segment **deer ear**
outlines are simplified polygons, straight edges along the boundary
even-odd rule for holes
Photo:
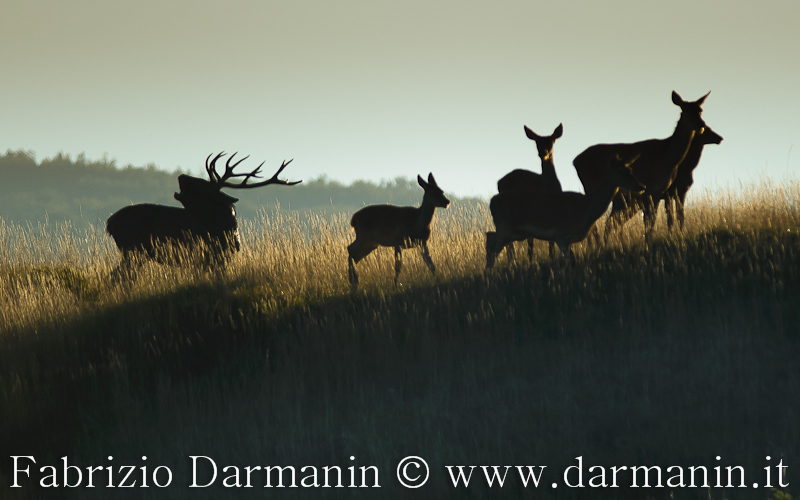
[[[220,191],[219,193],[220,199],[227,203],[233,204],[239,201],[239,199],[235,197],[229,195]]]
[[[559,124],[554,131],[552,135],[552,139],[557,139],[561,137],[563,133],[563,124]]]
[[[418,175],[418,183],[423,189],[427,189],[428,184],[423,180],[421,176]]]
[[[672,101],[674,104],[679,106],[685,102],[677,92],[673,90],[672,93]]]
[[[526,134],[526,135],[530,140],[534,140],[540,139],[540,136],[539,136],[529,128],[525,125],[524,126],[524,130]]]
[[[429,173],[428,180],[429,185],[431,185],[435,187],[439,187],[438,186],[432,173]]]
[[[702,106],[707,97],[709,96],[710,92],[710,90],[707,94],[698,99],[695,103],[701,106]]]

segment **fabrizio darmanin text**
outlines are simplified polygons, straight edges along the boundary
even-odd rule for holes
[[[81,467],[71,464],[65,455],[57,465],[39,463],[34,456],[11,456],[13,471],[11,488],[163,488],[171,487],[205,488],[213,486],[231,488],[380,488],[382,477],[378,467],[373,465],[366,466],[220,465],[213,458],[202,455],[189,456],[191,477],[176,481],[170,467],[148,465],[146,455],[138,465],[115,465],[112,456],[107,456],[107,464]],[[445,465],[441,471],[442,478],[451,483],[453,488],[468,488],[479,484],[483,487],[502,488],[513,481],[526,488],[643,488],[788,488],[788,467],[782,459],[775,461],[767,455],[764,468],[748,474],[743,466],[734,465],[698,466],[650,466],[638,465],[602,466],[585,464],[582,456],[575,457],[575,464],[561,469],[527,465]],[[430,480],[431,471],[426,461],[419,456],[407,456],[398,462],[392,482],[397,481],[401,487],[414,489],[422,487]],[[720,463],[722,457],[716,455],[715,462]],[[356,459],[349,456],[351,463]]]

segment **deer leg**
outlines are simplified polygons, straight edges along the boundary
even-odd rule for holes
[[[119,263],[111,272],[109,276],[108,282],[113,285],[115,285],[121,282],[123,277],[124,272],[122,268],[123,268],[123,262]]]
[[[402,250],[399,246],[395,246],[395,272],[394,283],[395,287],[398,286],[398,280],[402,267]]]
[[[509,242],[505,247],[505,248],[507,252],[507,259],[509,263],[515,260],[515,253],[514,242]]]
[[[555,257],[556,253],[556,243],[551,241],[549,243],[549,256],[552,261]],[[531,249],[531,261],[532,259],[532,247]],[[533,240],[528,240],[531,241]]]
[[[604,231],[605,243],[608,243],[611,234],[621,230],[621,227],[632,217],[636,214],[636,207],[631,207],[624,203],[622,207],[614,206],[610,215],[606,220],[605,228]]]
[[[558,246],[561,251],[562,257],[562,263],[561,267],[565,267],[574,263],[574,255],[571,248],[570,244],[567,240],[563,242],[558,242]]]
[[[607,219],[606,219],[604,231],[604,243],[608,244],[610,238],[612,234],[617,232],[621,227],[627,219],[624,214],[622,210],[618,211],[613,211],[613,210]]]
[[[527,238],[528,254],[528,259],[531,263],[533,261],[534,249],[534,240],[533,238],[529,238],[528,240]]]
[[[675,220],[675,211],[673,207],[673,202],[677,200],[674,199],[674,194],[671,190],[667,196],[664,200],[665,204],[665,210],[666,214],[668,231],[672,231],[674,228]],[[656,214],[658,211],[660,201],[656,205]]]
[[[685,219],[684,214],[684,206],[685,202],[686,192],[682,192],[684,193],[679,193],[675,200],[676,209],[679,226],[679,229],[682,233],[684,230],[684,223]]]
[[[436,268],[431,258],[426,242],[424,242],[421,247],[421,251],[423,260],[427,265],[431,272],[435,277],[436,273]]]
[[[137,258],[136,252],[128,250],[123,250],[121,261],[112,271],[109,277],[109,282],[113,285],[130,280],[134,278],[138,269],[141,265],[141,258]]]
[[[598,226],[595,222],[592,226],[587,237],[588,244],[590,248],[598,247],[601,241],[601,236],[599,232]]]
[[[496,232],[486,232],[486,242],[485,246],[486,250],[486,270],[490,269],[493,267],[497,252],[495,250],[497,242],[497,236]]]
[[[618,195],[613,198],[611,212],[605,222],[605,226],[603,234],[604,238],[604,243],[608,244],[610,238],[626,220],[624,212],[629,209],[628,204],[625,199],[625,198]]]
[[[351,287],[351,291],[355,292],[358,286],[358,282],[359,280],[357,272],[356,272],[354,260],[351,255],[348,259],[348,276]]]
[[[656,214],[654,201],[652,197],[648,196],[645,200],[643,209],[644,213],[645,237],[645,241],[649,244],[652,240],[656,222],[655,218]]]
[[[355,263],[359,261],[372,251],[371,249],[365,253],[364,252],[362,246],[357,237],[355,241],[347,247],[348,253],[348,277],[351,287],[351,292],[355,293],[359,282],[359,278],[355,268]]]

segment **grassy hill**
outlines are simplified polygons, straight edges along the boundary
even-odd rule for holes
[[[345,245],[351,240],[346,215],[281,214],[244,224],[246,248],[223,273],[148,265],[134,281],[114,286],[106,280],[118,257],[101,233],[43,233],[10,225],[0,228],[6,264],[0,270],[0,443],[5,455],[35,455],[37,463],[21,489],[10,489],[10,459],[0,471],[3,498],[296,498],[532,498],[769,498],[764,467],[771,466],[773,487],[778,485],[777,462],[790,466],[787,492],[797,495],[796,468],[800,460],[800,233],[799,186],[764,186],[748,194],[702,200],[688,208],[686,234],[660,233],[649,248],[643,243],[641,222],[633,222],[601,249],[579,247],[576,264],[564,267],[546,257],[546,245],[538,243],[534,263],[501,261],[492,273],[484,274],[483,234],[491,225],[485,206],[459,203],[437,213],[430,248],[440,273],[434,280],[415,251],[407,251],[400,287],[392,287],[392,251],[380,249],[359,265],[363,288],[355,295],[348,294]],[[174,483],[166,488],[130,489],[39,489],[40,465],[60,466],[62,456],[78,467],[124,465],[171,468]],[[264,471],[253,472],[253,488],[225,488],[222,482],[238,468],[245,485],[244,466],[296,466],[298,487],[312,466],[340,466],[345,488],[266,488]],[[481,468],[475,468],[469,487],[454,487],[445,466],[545,466],[540,487],[524,487],[513,467],[503,487],[488,487]],[[662,466],[662,488],[630,488],[631,474],[618,474],[619,488],[592,488],[600,469],[602,465],[611,485],[611,466]],[[396,477],[397,463],[410,454],[424,458],[430,467],[430,481],[417,490],[401,488]],[[689,485],[688,466],[706,466],[712,488],[667,487],[669,466],[682,467]],[[219,468],[216,483],[207,489],[192,488],[192,455],[212,457]],[[347,488],[351,467],[377,466],[381,488]],[[714,468],[720,466],[727,485],[726,467],[743,466],[747,488],[715,487]],[[566,487],[564,469],[577,463],[582,456],[584,489]],[[199,485],[212,480],[208,462],[200,461]]]

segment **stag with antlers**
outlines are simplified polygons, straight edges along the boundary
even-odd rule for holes
[[[272,178],[250,184],[251,179],[259,178],[264,161],[250,173],[236,173],[235,168],[249,157],[247,156],[234,162],[235,153],[228,158],[222,176],[216,170],[216,162],[226,154],[222,152],[215,156],[210,154],[205,161],[208,180],[181,174],[178,179],[180,191],[173,196],[182,204],[184,208],[152,204],[138,204],[123,208],[111,215],[107,221],[106,229],[122,253],[123,260],[121,267],[131,267],[134,255],[138,254],[160,263],[179,264],[183,262],[179,248],[192,251],[202,247],[206,250],[201,260],[210,267],[227,262],[234,253],[240,250],[240,240],[234,204],[238,199],[221,192],[222,188],[242,189],[255,188],[272,184],[289,186],[298,184],[303,181],[290,181],[278,179],[279,175],[292,160],[284,161]],[[229,182],[235,178],[243,178],[240,183]]]

